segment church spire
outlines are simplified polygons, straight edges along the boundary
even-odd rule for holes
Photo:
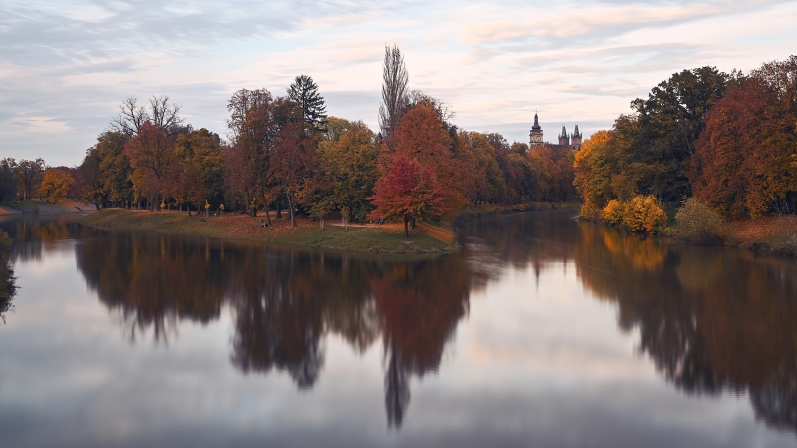
[[[534,148],[539,146],[543,144],[543,133],[538,121],[538,116],[535,110],[534,123],[530,131],[529,139],[529,144],[530,148]]]

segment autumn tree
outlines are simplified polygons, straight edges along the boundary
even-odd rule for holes
[[[240,89],[233,94],[227,104],[227,109],[231,116],[226,120],[227,126],[230,132],[229,139],[234,145],[240,137],[246,132],[247,123],[250,119],[250,115],[257,112],[259,106],[270,104],[273,99],[271,93],[266,89],[256,89],[252,90],[246,89]]]
[[[295,213],[297,204],[303,202],[309,189],[313,169],[315,165],[315,156],[312,139],[308,137],[301,121],[287,121],[281,128],[276,136],[270,165],[269,175],[273,179],[279,190],[286,198],[288,205],[290,218],[292,226],[296,228],[296,220]]]
[[[398,48],[395,44],[393,47],[386,46],[383,64],[382,102],[379,109],[379,124],[382,137],[389,139],[392,135],[408,106],[408,74],[405,66],[403,56]]]
[[[775,88],[763,79],[753,76],[740,87],[731,88],[709,113],[704,131],[696,146],[697,150],[692,165],[691,177],[697,198],[727,215],[736,218],[746,215],[757,217],[782,203],[789,210],[787,198],[797,191],[797,173],[793,165],[796,139],[793,131],[789,133],[789,128],[794,126],[795,117],[788,114],[789,105],[784,105]]]
[[[23,195],[23,200],[30,200],[33,193],[37,191],[43,177],[45,166],[45,161],[40,158],[35,160],[21,160],[13,166],[13,171]]]
[[[134,189],[132,181],[132,170],[129,160],[125,154],[124,148],[128,139],[127,135],[120,132],[106,131],[98,136],[96,144],[87,150],[84,160],[78,169],[78,174],[75,178],[78,189],[78,195],[87,202],[94,204],[99,208],[107,204],[112,205],[128,205],[134,201]]]
[[[149,207],[156,207],[155,199],[168,197],[172,186],[170,176],[176,174],[173,170],[176,157],[174,145],[175,141],[174,137],[167,135],[163,129],[147,121],[139,129],[137,135],[131,138],[125,143],[124,152],[130,161],[130,165],[134,170],[132,178],[136,189],[143,197],[147,198]]]
[[[507,192],[506,181],[499,165],[495,148],[488,140],[485,134],[463,131],[458,133],[455,148],[456,159],[461,162],[461,179],[458,190],[467,200],[476,204],[483,202],[493,203],[498,202],[505,197]]]
[[[41,185],[38,191],[39,195],[43,197],[49,202],[55,203],[67,197],[67,193],[69,189],[74,183],[74,178],[66,172],[53,168],[47,168],[44,173]]]
[[[391,139],[392,145],[383,146],[380,164],[384,173],[386,167],[391,165],[393,160],[398,157],[405,157],[415,162],[423,171],[427,170],[434,174],[434,178],[442,184],[447,186],[445,199],[452,208],[463,200],[457,195],[460,190],[460,184],[464,181],[458,173],[463,164],[453,158],[452,145],[452,139],[446,127],[440,116],[430,103],[421,103],[406,113],[399,122]]]
[[[266,89],[249,90],[243,89],[234,93],[227,106],[230,116],[227,122],[232,143],[230,147],[224,149],[223,155],[227,174],[224,179],[227,185],[254,217],[259,203],[266,207],[271,201],[273,187],[269,175],[270,154],[277,128],[277,124],[274,117],[274,99]],[[270,225],[270,217],[267,213],[266,218]]]
[[[224,162],[222,154],[220,136],[203,128],[188,134],[179,135],[175,144],[175,154],[179,162],[177,185],[175,193],[182,203],[193,204],[199,208],[204,201],[209,201],[215,209],[223,202],[224,188]]]
[[[395,158],[391,164],[388,173],[377,181],[374,190],[374,195],[371,200],[375,208],[371,216],[377,218],[387,219],[395,217],[402,217],[404,221],[404,234],[408,237],[408,226],[411,220],[417,218],[437,218],[447,213],[451,212],[452,208],[447,198],[450,194],[438,181],[431,167],[423,167],[417,162],[402,154]]]
[[[608,131],[602,130],[595,133],[582,143],[580,150],[574,156],[574,185],[583,202],[580,213],[580,217],[594,219],[598,217],[601,210],[612,197],[611,180],[611,173],[608,158],[610,135]]]
[[[179,114],[181,107],[170,102],[169,97],[164,95],[157,97],[153,95],[150,99],[148,108],[139,105],[136,98],[128,97],[120,106],[120,114],[111,121],[111,131],[118,132],[128,136],[133,136],[139,133],[144,123],[149,122],[154,126],[163,130],[166,134],[171,136],[185,131],[184,120]]]
[[[621,180],[627,184],[622,186],[632,191],[628,194],[651,194],[662,199],[673,201],[691,193],[687,176],[697,140],[703,128],[703,116],[723,95],[728,84],[735,82],[739,75],[736,71],[730,75],[707,66],[676,73],[652,89],[647,99],[636,99],[631,104],[635,112],[636,127],[634,135],[622,136],[629,140],[622,154],[624,167],[620,171],[628,174]],[[614,141],[622,147],[623,143],[617,137]]]
[[[357,122],[346,122],[345,131],[336,138],[332,133],[329,140],[322,141],[318,148],[318,160],[316,176],[316,192],[312,212],[315,216],[322,217],[331,210],[338,210],[345,220],[364,218],[372,208],[368,198],[373,195],[373,191],[378,175],[377,161],[379,154],[379,143],[377,137],[361,120]],[[330,123],[337,127],[342,127],[341,119],[330,117]]]
[[[318,90],[318,86],[309,75],[301,75],[296,77],[294,81],[287,89],[287,94],[289,98],[300,105],[303,111],[305,122],[314,129],[321,131],[325,129],[327,116],[324,98],[320,94]]]

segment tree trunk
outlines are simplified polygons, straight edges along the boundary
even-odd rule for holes
[[[279,197],[277,197],[276,204],[276,218],[278,219],[282,218],[282,214],[280,205],[280,201]]]
[[[291,196],[287,196],[287,200],[288,198],[289,214],[292,227],[296,228],[295,212],[293,202]]]
[[[269,202],[267,197],[264,193],[263,195],[264,205],[264,209],[266,216],[266,222],[270,227],[271,223],[269,209]]]

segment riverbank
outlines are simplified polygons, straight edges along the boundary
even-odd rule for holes
[[[723,229],[724,237],[722,242],[726,245],[746,249],[769,252],[782,255],[797,257],[797,215],[773,215],[771,216],[764,216],[755,220],[749,219],[733,221],[724,225]]]
[[[375,254],[403,254],[412,255],[453,253],[459,249],[452,230],[421,223],[406,238],[403,233],[403,224],[365,225],[351,225],[346,228],[326,220],[323,231],[318,223],[305,218],[297,218],[297,228],[292,227],[287,219],[277,219],[272,211],[271,218],[272,226],[261,227],[264,215],[256,218],[232,213],[204,218],[196,215],[189,217],[187,213],[171,212],[132,211],[121,209],[106,209],[82,217],[77,220],[84,224],[104,229],[146,231],[193,236],[247,240],[278,246],[295,246],[364,252]]]
[[[92,205],[83,203],[79,201],[69,200],[61,201],[55,204],[36,200],[30,200],[26,201],[4,202],[0,203],[0,216],[5,215],[53,215],[74,214],[89,213],[95,209]]]
[[[482,205],[468,205],[459,210],[453,220],[454,228],[459,228],[471,220],[484,216],[502,214],[525,212],[540,211],[578,207],[582,204],[579,203],[569,202],[527,202],[527,203],[511,205],[488,204]]]

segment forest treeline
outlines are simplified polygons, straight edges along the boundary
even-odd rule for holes
[[[650,222],[662,219],[661,203],[679,203],[690,197],[707,207],[689,207],[701,216],[688,217],[693,220],[712,220],[710,213],[716,212],[727,218],[757,217],[769,212],[784,214],[797,212],[797,57],[791,56],[786,60],[767,63],[746,75],[740,72],[723,73],[712,67],[704,67],[676,73],[652,89],[647,99],[638,99],[632,102],[633,113],[619,116],[610,130],[594,133],[575,156],[575,185],[583,201],[581,217],[628,223],[629,212],[645,218],[647,213],[658,213]]]
[[[795,213],[797,200],[797,57],[767,63],[746,75],[741,72],[724,73],[711,66],[678,72],[652,89],[647,98],[632,101],[632,112],[617,118],[610,130],[596,132],[576,151],[549,144],[529,150],[527,143],[509,143],[501,134],[472,132],[452,124],[453,113],[444,102],[408,87],[408,74],[398,47],[386,47],[378,133],[361,122],[327,116],[325,102],[311,76],[298,75],[284,97],[274,97],[267,89],[240,89],[229,98],[226,139],[206,129],[194,130],[167,96],[152,97],[146,106],[131,98],[121,103],[121,112],[88,150],[80,167],[47,168],[43,160],[0,160],[0,200],[28,199],[36,195],[55,201],[64,197],[78,198],[102,207],[243,211],[255,215],[266,208],[287,214],[294,224],[296,211],[319,219],[332,215],[348,220],[404,218],[405,226],[416,218],[437,218],[470,203],[514,204],[529,201],[583,200],[582,217],[608,220],[641,231],[654,231],[666,225],[665,204],[679,204],[689,197],[728,218],[757,217],[769,212]]]
[[[467,204],[489,203],[512,204],[528,201],[576,200],[572,167],[574,151],[545,148],[530,152],[526,143],[509,144],[501,134],[465,131],[451,122],[453,114],[446,104],[419,91],[408,89],[408,75],[398,47],[387,47],[385,54],[380,129],[376,133],[362,122],[327,116],[324,100],[311,76],[301,75],[288,87],[286,96],[276,97],[265,89],[240,89],[228,100],[227,138],[205,129],[193,129],[180,114],[180,109],[165,96],[151,98],[146,106],[131,98],[121,104],[121,112],[88,150],[80,167],[46,169],[43,162],[3,160],[4,179],[12,188],[2,187],[7,200],[21,193],[26,199],[37,193],[48,198],[75,197],[102,207],[132,207],[158,209],[245,211],[253,215],[266,208],[285,214],[295,223],[295,211],[320,219],[331,214],[349,220],[403,217],[405,224],[417,218],[437,218]]]

